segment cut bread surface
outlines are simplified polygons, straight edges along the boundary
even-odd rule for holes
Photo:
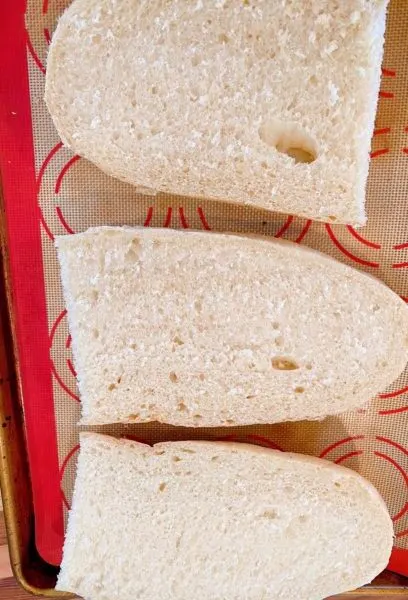
[[[187,426],[218,426],[320,418],[360,407],[395,380],[405,366],[408,356],[408,310],[404,302],[386,286],[373,278],[312,250],[287,242],[258,237],[144,228],[95,228],[84,233],[56,238],[82,407],[83,424],[157,421]]]
[[[385,505],[375,488],[355,472],[319,459],[284,453],[248,445],[213,442],[168,442],[150,446],[91,433],[82,434],[77,476],[57,589],[72,592],[91,600],[153,600],[189,600],[193,597],[205,600],[289,600],[318,600],[368,583],[386,566],[393,542],[393,527]]]
[[[387,0],[286,0],[282,2],[223,0],[208,2],[184,0],[75,0],[61,17],[51,43],[46,74],[46,102],[62,140],[77,153],[89,159],[107,173],[131,183],[161,191],[238,202],[326,221],[362,225],[365,221],[364,201],[370,148],[380,82]]]

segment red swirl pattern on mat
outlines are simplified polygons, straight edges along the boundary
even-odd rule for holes
[[[326,224],[325,227],[327,234],[332,242],[342,254],[352,261],[366,267],[375,268],[379,268],[380,262],[368,260],[359,256],[352,251],[348,249],[335,232],[333,228],[330,224]],[[375,250],[379,250],[382,245],[371,242],[363,238],[360,234],[356,234],[353,229],[350,227],[344,229],[352,234],[353,238],[357,239],[362,245],[367,246]]]
[[[362,434],[343,438],[331,444],[321,451],[319,457],[327,459],[337,464],[341,464],[346,463],[350,460],[364,455],[367,451],[368,442],[371,442],[370,448],[374,440],[374,447],[369,450],[374,456],[392,467],[392,476],[402,478],[402,484],[406,489],[408,495],[408,450],[400,443],[387,437],[378,435],[373,440]],[[396,530],[396,538],[399,539],[403,537],[407,534],[406,530],[400,528],[399,522],[408,515],[408,501],[405,501],[400,509],[395,512],[392,517]],[[355,468],[360,469],[360,465],[355,465]],[[384,467],[379,467],[379,472]]]
[[[383,407],[378,410],[378,416],[388,416],[397,415],[403,413],[408,412],[408,385],[403,385],[403,386],[395,390],[388,392],[383,393],[379,395],[379,399],[383,401]],[[394,404],[393,399],[395,402],[395,407]]]
[[[283,452],[283,448],[268,437],[255,434],[228,434],[228,435],[217,437],[216,441],[232,442],[243,443],[247,443],[261,446],[276,450]]]
[[[77,391],[76,380],[76,373],[72,362],[71,345],[71,336],[69,335],[66,320],[67,312],[65,308],[58,316],[54,322],[50,332],[51,368],[53,374],[59,385],[69,397],[78,402],[80,401]],[[53,358],[53,346],[58,343],[59,348],[63,348],[65,356],[62,365],[60,360],[57,365]],[[60,352],[55,354],[60,357]]]
[[[46,69],[46,59],[48,47],[51,41],[51,33],[64,7],[62,1],[49,3],[45,0],[42,4],[38,1],[28,0],[27,4],[25,24],[26,24],[26,31],[27,49],[38,69],[45,75]]]
[[[72,191],[70,186],[71,182],[70,177],[75,180],[76,176],[75,170],[77,166],[81,164],[81,158],[77,155],[73,155],[63,146],[62,142],[58,142],[48,153],[44,159],[39,170],[36,181],[41,223],[48,237],[52,240],[58,235],[75,233],[75,229],[65,211],[70,208]],[[154,205],[147,207],[145,215],[141,222],[145,226],[166,227],[175,227],[212,230],[203,207],[198,206],[194,209],[187,209],[182,206],[164,206],[161,202],[160,206]],[[117,180],[106,176],[107,185],[112,187],[112,195],[114,197],[116,186],[124,185]],[[131,186],[126,186],[129,197],[136,194],[136,189]],[[83,204],[89,203],[88,192],[84,190]],[[49,187],[53,190],[53,202],[50,202]],[[126,215],[123,221],[127,223],[130,215]],[[87,226],[92,226],[96,224],[90,220]],[[139,218],[137,218],[135,224],[140,223]],[[78,194],[77,187],[74,194]]]
[[[60,480],[60,484],[61,498],[64,505],[68,510],[71,508],[70,502],[67,498],[63,488],[63,482],[66,469],[71,460],[75,458],[80,448],[79,443],[70,450],[64,459],[61,465],[59,474]]]

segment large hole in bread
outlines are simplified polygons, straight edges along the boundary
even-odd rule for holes
[[[294,123],[288,123],[275,119],[270,119],[263,122],[259,129],[259,136],[262,141],[270,147],[274,147],[279,153],[285,154],[294,160],[295,163],[311,163],[315,161],[317,157],[317,145],[314,139],[300,126]]]
[[[295,370],[299,369],[299,366],[296,362],[296,361],[289,357],[277,356],[278,357],[274,357],[271,361],[272,365],[272,369],[273,368],[277,370],[283,370],[288,371]]]

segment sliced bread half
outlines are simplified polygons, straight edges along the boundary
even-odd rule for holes
[[[83,423],[140,422],[155,420],[184,426],[209,426],[260,423],[319,418],[358,407],[382,390],[400,374],[408,360],[408,310],[404,302],[382,283],[315,251],[290,243],[258,237],[153,229],[94,228],[84,233],[59,237],[57,244],[83,412]]]
[[[188,600],[195,598],[202,600],[318,600],[369,583],[387,564],[393,543],[393,526],[384,503],[375,488],[355,472],[322,460],[248,445],[208,442],[167,442],[151,446],[88,433],[82,434],[77,476],[57,589],[72,592],[93,600]]]
[[[204,1],[178,0],[74,0],[59,22],[49,52],[46,77],[46,102],[61,138],[75,152],[87,158],[108,173],[128,182],[162,191],[234,201],[323,220],[362,225],[365,221],[364,200],[370,148],[379,87],[387,0],[259,0],[253,1],[231,0]]]

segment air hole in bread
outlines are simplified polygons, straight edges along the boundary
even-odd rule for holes
[[[178,379],[177,374],[173,371],[169,373],[169,378],[171,382],[176,383],[177,383]]]
[[[317,144],[313,139],[305,130],[295,123],[286,123],[273,118],[262,123],[258,131],[260,139],[268,146],[274,148],[280,153],[285,154],[294,160],[295,164],[300,163],[311,163],[315,161],[317,157]]]
[[[305,389],[304,387],[300,386],[299,386],[295,388],[295,393],[300,393],[298,394],[304,393]]]
[[[99,293],[98,290],[92,290],[90,294],[90,295],[92,302],[96,303],[99,297]]]
[[[125,263],[134,263],[137,261],[139,254],[139,250],[140,242],[137,240],[132,240],[131,244],[126,252],[124,259]]]
[[[116,385],[113,383],[112,383],[108,386],[108,390],[110,391],[114,391],[112,390],[116,389]]]
[[[130,421],[137,421],[139,417],[139,416],[138,412],[137,414],[132,414],[128,415],[127,420]]]
[[[165,490],[166,486],[166,484],[167,483],[164,482],[160,483],[159,487],[159,491],[161,491],[161,492]]]
[[[262,517],[267,519],[272,520],[276,519],[278,517],[278,513],[274,510],[267,510],[263,512]]]
[[[284,342],[284,340],[282,336],[279,336],[275,338],[275,344],[279,347],[283,346]]]
[[[98,329],[93,329],[92,331],[92,335],[95,339],[99,338],[100,333]]]
[[[341,487],[341,483],[337,481],[336,481],[334,485],[335,485],[335,487],[339,488]]]
[[[205,379],[205,375],[202,373],[200,373],[199,376],[198,375],[200,381],[204,381]]]
[[[199,65],[202,61],[202,57],[200,55],[196,54],[192,57],[191,62],[192,66],[195,67]]]
[[[179,402],[177,408],[178,411],[183,412],[187,411],[188,410],[186,405],[182,402]]]
[[[306,363],[305,368],[308,370],[312,370],[313,366],[311,363]]]
[[[218,457],[220,456],[216,455],[212,457],[211,460],[212,461],[214,462],[218,460],[220,458]]]
[[[181,448],[180,450],[185,453],[190,454],[194,454],[196,453],[195,450],[194,450],[187,448]]]
[[[274,369],[287,371],[299,369],[299,365],[293,359],[286,357],[278,357],[280,356],[273,358],[271,362]]]
[[[173,459],[174,462],[180,462],[182,459],[178,456],[174,456]]]
[[[228,36],[224,33],[221,33],[218,37],[218,41],[223,44],[225,44],[229,42],[230,41]]]

